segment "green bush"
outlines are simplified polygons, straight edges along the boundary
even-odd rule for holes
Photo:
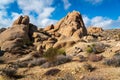
[[[87,47],[86,51],[88,52],[86,53],[92,53],[93,51],[92,47]]]
[[[65,53],[64,49],[59,49],[51,47],[52,48],[50,48],[42,55],[49,61],[53,61],[57,59],[55,58],[59,55],[66,55],[66,51]]]

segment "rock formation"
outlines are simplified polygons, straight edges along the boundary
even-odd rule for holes
[[[87,31],[82,18],[81,14],[78,12],[74,11],[70,13],[69,12],[67,16],[62,19],[56,24],[54,26],[52,25],[45,28],[44,30],[50,32],[57,32],[68,37],[79,38],[79,39],[84,36],[87,35]]]
[[[16,50],[18,49],[22,46],[29,43],[30,42],[30,38],[32,37],[29,37],[33,35],[31,34],[38,29],[33,25],[29,23],[29,17],[27,16],[23,16],[25,17],[21,16],[16,20],[15,20],[12,26],[0,34],[0,44],[1,50],[12,52],[16,51],[14,52],[18,51]]]
[[[99,33],[103,31],[104,30],[100,27],[88,27],[87,29],[88,33]]]
[[[62,19],[54,25],[53,24],[49,26],[48,25],[45,29],[44,27],[44,31],[48,32],[50,34],[54,37],[57,38],[57,41],[54,45],[54,47],[60,48],[65,47],[69,47],[70,44],[70,46],[74,44],[75,44],[76,39],[77,40],[80,40],[82,37],[87,35],[87,30],[84,24],[81,14],[78,12],[74,11],[72,12],[67,14],[67,16]],[[65,40],[65,38],[69,39],[73,39],[71,41]],[[62,38],[64,39],[61,39]]]
[[[64,47],[65,48],[69,47],[75,44],[77,39],[78,40],[82,38],[82,37],[87,35],[87,31],[85,27],[84,22],[83,22],[81,14],[78,12],[74,11],[70,13],[69,12],[67,16],[60,20],[57,24],[53,25],[53,24],[47,27],[46,27],[40,31],[38,31],[36,26],[30,23],[30,21],[29,16],[20,16],[13,22],[12,27],[9,28],[0,34],[0,44],[1,50],[7,51],[10,52],[15,52],[19,49],[21,49],[21,47],[30,43],[33,43],[34,47],[36,47],[37,52],[38,51],[42,49],[47,49],[51,47],[55,47],[60,48]]]

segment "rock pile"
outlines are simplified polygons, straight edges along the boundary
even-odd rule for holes
[[[74,11],[70,13],[69,12],[67,16],[62,19],[57,23],[55,25],[51,25],[44,28],[44,32],[45,31],[51,35],[51,36],[57,40],[55,44],[54,43],[53,47],[62,48],[62,47],[66,48],[71,46],[76,43],[76,41],[81,39],[82,37],[87,35],[87,30],[84,24],[81,14],[78,12]]]

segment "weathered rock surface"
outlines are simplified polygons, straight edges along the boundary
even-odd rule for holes
[[[73,36],[74,38],[74,33],[77,34],[78,37],[80,38],[86,35],[87,35],[87,31],[85,27],[84,22],[83,22],[81,14],[79,12],[73,11],[74,12],[68,13],[68,15],[55,25],[56,26],[54,27],[59,26],[59,28],[58,32],[62,34],[63,35],[70,37]]]
[[[64,41],[59,41],[56,43],[55,43],[53,47],[56,48],[67,48],[73,46],[75,43],[75,41],[71,40],[72,41],[66,40],[68,41],[64,40],[66,41],[62,40]]]
[[[99,33],[103,31],[105,31],[100,27],[88,27],[87,29],[88,33]]]
[[[69,12],[67,16],[60,20],[57,24],[46,27],[44,30],[49,32],[52,33],[56,32],[60,33],[60,34],[65,36],[68,37],[72,37],[76,38],[77,37],[79,39],[84,36],[87,35],[87,29],[86,29],[83,21],[82,18],[81,14],[78,12],[74,11],[70,13]]]
[[[28,25],[30,21],[29,18],[30,17],[26,15],[23,17],[24,16],[19,16],[13,23],[13,25],[24,24],[24,25]]]
[[[19,17],[17,18],[19,19],[16,19],[11,27],[5,30],[5,31],[0,34],[0,44],[1,50],[7,51],[10,52],[15,52],[23,46],[30,43],[32,39],[32,35],[36,30],[37,32],[37,27],[34,25],[28,22],[30,21],[28,16],[23,16],[25,17],[21,16]]]

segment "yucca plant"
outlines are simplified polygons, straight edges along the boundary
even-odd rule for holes
[[[64,49],[59,49],[51,47],[52,48],[50,48],[42,55],[50,62],[54,62],[52,61],[56,60],[57,56],[60,55],[66,55],[66,51],[65,53]]]

